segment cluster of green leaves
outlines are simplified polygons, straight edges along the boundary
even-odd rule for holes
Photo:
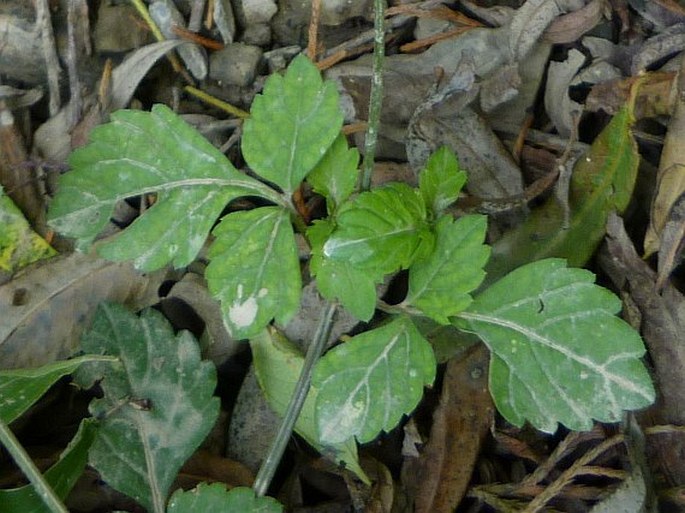
[[[487,218],[474,214],[455,219],[445,209],[456,200],[467,179],[453,154],[443,148],[435,152],[420,175],[417,189],[397,182],[356,194],[359,155],[340,134],[342,118],[335,84],[322,81],[317,69],[304,57],[296,58],[283,76],[272,75],[255,101],[243,131],[242,152],[247,163],[260,180],[236,170],[225,157],[167,108],[158,104],[150,112],[118,111],[109,123],[93,130],[90,144],[74,152],[48,216],[58,231],[76,239],[80,248],[87,248],[104,228],[118,200],[156,192],[156,203],[121,234],[97,244],[100,255],[113,260],[132,260],[143,270],[190,264],[212,233],[206,277],[209,289],[221,303],[225,325],[234,337],[250,339],[258,379],[275,411],[283,413],[302,365],[302,356],[276,332],[266,329],[273,319],[286,324],[299,310],[302,281],[294,226],[304,225],[291,200],[304,179],[325,198],[328,216],[303,229],[311,249],[310,268],[322,297],[341,304],[360,320],[370,321],[377,308],[376,285],[398,270],[408,270],[408,293],[385,322],[331,349],[315,366],[312,388],[295,429],[314,446],[340,460],[365,480],[357,461],[355,440],[363,443],[396,426],[403,415],[412,411],[436,375],[434,350],[414,324],[421,317],[477,334],[491,351],[490,391],[501,414],[516,426],[527,421],[543,431],[554,431],[559,421],[572,429],[588,429],[594,420],[618,421],[623,410],[645,407],[655,399],[650,377],[640,360],[645,348],[638,334],[616,316],[621,304],[610,292],[595,285],[591,272],[568,268],[562,259],[547,259],[521,266],[478,295],[491,249],[484,244]],[[171,424],[179,434],[204,406],[203,419],[216,414],[214,402],[181,395],[175,398],[144,369],[154,364],[141,355],[128,359],[110,344],[118,337],[110,321],[101,321],[84,344],[94,353],[106,348],[139,378],[92,407],[102,418],[134,421],[142,413],[131,411],[132,398],[176,407],[146,421]],[[167,488],[179,464],[200,441],[202,429],[172,448],[174,464],[155,471],[155,450],[142,459],[123,462],[140,476],[117,479],[125,473],[103,447],[129,442],[116,420],[102,429],[91,458],[103,468],[107,480],[155,511],[163,511]],[[260,197],[268,205],[228,214],[215,223],[228,202],[240,196]],[[206,381],[205,392],[213,387],[213,374],[197,362],[193,380]],[[100,362],[77,374],[86,385],[99,375]],[[161,328],[151,313],[138,320]],[[124,380],[111,370],[108,378],[122,385]],[[154,484],[144,473],[154,470]],[[157,448],[160,438],[145,442]]]

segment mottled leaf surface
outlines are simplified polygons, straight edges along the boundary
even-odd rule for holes
[[[109,258],[118,260],[135,258],[138,267],[147,270],[156,269],[170,262],[178,267],[186,265],[195,258],[215,220],[230,200],[240,195],[256,195],[273,199],[275,193],[263,184],[237,171],[221,152],[164,105],[155,105],[151,112],[124,110],[113,113],[110,122],[92,130],[89,144],[73,152],[69,160],[71,170],[60,177],[58,192],[50,207],[49,222],[60,233],[76,239],[79,247],[85,250],[107,224],[117,201],[144,194],[159,193],[154,205],[128,229],[100,249]]]
[[[282,417],[285,413],[303,366],[304,358],[300,351],[286,338],[275,330],[264,330],[250,340],[257,379],[270,407]],[[325,444],[319,439],[315,414],[315,405],[318,391],[315,387],[311,387],[295,426],[295,431],[316,449],[336,463],[343,462],[346,468],[355,473],[363,481],[369,484],[369,480],[359,465],[356,443],[353,438],[333,444]]]
[[[486,217],[478,215],[464,216],[456,221],[450,216],[443,216],[436,225],[436,242],[434,250],[428,257],[416,262],[409,269],[409,291],[404,304],[418,308],[425,315],[442,324],[449,324],[449,317],[455,315],[466,308],[473,301],[470,293],[478,287],[485,276],[483,268],[488,259],[490,252],[489,247],[484,244],[487,222]]]
[[[205,271],[210,292],[220,300],[226,327],[234,338],[247,338],[257,333],[274,318],[283,325],[298,311],[301,291],[301,278],[297,250],[289,214],[286,210],[279,207],[265,207],[237,213],[228,214],[212,232],[216,239],[209,251],[210,263]]]
[[[229,490],[221,483],[210,484],[202,483],[194,489],[187,491],[180,489],[173,494],[169,502],[167,513],[187,513],[194,512],[219,513],[224,512],[257,513],[281,513],[284,509],[276,500],[270,497],[257,497],[252,489],[243,487],[237,487]]]
[[[476,298],[468,310],[459,314],[459,326],[477,334],[488,346],[492,353],[490,368],[490,390],[499,411],[510,422],[520,427],[526,420],[542,431],[555,432],[558,422],[573,430],[591,429],[593,419],[605,422],[619,422],[623,411],[646,407],[654,401],[654,390],[648,373],[640,359],[646,350],[639,334],[615,314],[621,310],[621,301],[609,291],[594,284],[594,275],[587,270],[568,268],[561,259],[547,259],[523,266],[499,281]]]
[[[408,317],[401,316],[384,326],[366,332],[353,338],[329,351],[316,365],[312,383],[319,391],[316,403],[316,416],[320,439],[325,443],[338,443],[355,436],[360,443],[369,442],[384,430],[388,431],[396,426],[402,415],[410,412],[415,408],[423,394],[423,387],[433,384],[436,363],[431,346],[421,335]]]
[[[120,358],[121,364],[115,367],[101,364],[83,364],[76,374],[77,381],[86,386],[99,379],[104,396],[91,402],[90,412],[101,421],[101,428],[91,449],[89,462],[109,485],[139,501],[148,511],[159,513],[164,511],[169,490],[180,468],[206,437],[218,416],[219,400],[212,396],[216,385],[216,371],[211,363],[201,361],[198,344],[189,332],[183,331],[175,336],[171,326],[159,312],[146,309],[139,318],[119,305],[105,303],[101,306],[90,331],[83,337],[82,346],[86,352],[111,354]]]
[[[344,261],[375,276],[382,276],[409,266],[417,255],[422,254],[432,249],[433,236],[426,221],[426,209],[421,195],[414,189],[403,183],[393,183],[361,194],[341,207],[336,217],[337,227],[323,246],[323,255],[330,259]]]
[[[305,56],[297,56],[289,66],[284,76],[273,74],[266,80],[262,95],[256,96],[251,107],[251,117],[245,122],[241,147],[245,160],[257,174],[281,187],[287,194],[291,194],[322,157],[342,129],[343,116],[339,104],[339,97],[335,84],[331,81],[323,81],[317,68]]]
[[[0,233],[0,271],[5,271],[13,273],[35,261],[53,256],[57,253],[45,240],[32,230],[28,222],[21,211],[4,191],[0,185],[0,225],[2,229]]]

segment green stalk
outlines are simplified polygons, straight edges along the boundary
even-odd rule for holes
[[[253,489],[257,496],[264,496],[273,478],[292,433],[295,424],[309,391],[314,364],[317,362],[324,350],[329,337],[337,305],[333,303],[328,303],[319,322],[314,338],[308,348],[300,375],[297,382],[283,419],[266,457],[260,468],[253,485]]]
[[[361,191],[369,190],[372,176],[381,113],[383,90],[383,68],[385,48],[384,44],[385,32],[385,0],[374,0],[374,11],[375,15],[374,28],[374,51],[372,81],[369,102],[369,112],[368,127],[365,142],[364,159],[362,165],[362,172]]]
[[[18,466],[33,486],[39,496],[53,513],[69,513],[67,509],[51,487],[46,481],[40,471],[35,465],[20,443],[4,421],[0,418],[0,443],[4,445]]]

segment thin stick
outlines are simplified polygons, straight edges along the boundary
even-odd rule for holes
[[[318,28],[320,19],[321,5],[321,0],[312,0],[311,16],[308,31],[308,40],[307,53],[312,62],[316,62],[317,58],[318,36]]]
[[[362,167],[362,173],[361,190],[364,191],[370,188],[372,174],[380,120],[383,92],[383,68],[385,48],[385,0],[374,0],[374,49],[372,82],[369,103],[369,124],[365,142],[365,152]]]
[[[49,111],[51,116],[56,115],[61,106],[59,90],[59,76],[61,71],[57,54],[52,25],[49,12],[48,0],[34,0],[36,15],[36,24],[40,32],[43,54],[47,70],[47,77],[49,92]]]
[[[67,509],[45,479],[5,422],[0,418],[0,443],[5,446],[7,450],[23,473],[27,477],[39,496],[53,513],[68,513]]]
[[[253,488],[257,496],[264,496],[272,480],[290,438],[296,422],[309,391],[314,364],[317,362],[324,350],[330,334],[337,306],[333,303],[328,303],[320,320],[313,340],[308,348],[302,369],[278,432],[256,477]]]

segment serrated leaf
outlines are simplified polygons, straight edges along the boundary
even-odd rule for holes
[[[558,199],[553,197],[540,207],[533,210],[527,220],[517,228],[508,232],[492,246],[492,257],[487,267],[488,276],[498,278],[519,266],[531,261],[551,257],[565,258],[571,266],[583,266],[588,260],[604,237],[608,215],[612,212],[622,213],[630,201],[635,183],[640,157],[630,130],[634,121],[632,107],[628,105],[620,110],[595,140],[586,156],[579,159],[574,168],[570,186],[568,227],[564,227],[565,219],[564,209]]]
[[[615,314],[621,309],[621,301],[610,292],[594,284],[594,275],[587,270],[568,268],[562,259],[547,259],[523,266],[499,281],[476,298],[468,310],[459,314],[459,325],[477,334],[488,346],[492,353],[490,368],[490,390],[499,411],[510,422],[520,427],[527,419],[534,427],[547,432],[555,432],[558,422],[573,430],[591,429],[593,419],[605,422],[619,421],[623,410],[641,409],[654,401],[654,390],[649,374],[640,360],[645,348],[639,334]]]
[[[276,330],[264,330],[250,340],[257,379],[270,407],[279,415],[284,416],[304,363],[304,358],[298,349],[286,338]],[[369,479],[359,465],[356,444],[353,437],[336,444],[323,444],[318,436],[315,412],[315,405],[318,391],[315,387],[311,387],[295,426],[295,431],[313,447],[336,463],[341,462],[364,482],[369,483]]]
[[[56,251],[41,237],[33,231],[21,211],[4,192],[2,186],[0,186],[0,232],[0,269],[8,272],[13,273],[33,262],[56,255]]]
[[[106,361],[111,363],[117,359],[93,355],[88,355],[69,360],[57,362],[33,369],[21,369],[0,371],[0,419],[7,424],[11,423],[29,408],[55,383],[62,377],[72,373],[83,363],[97,361]]]
[[[76,434],[64,451],[60,455],[58,461],[43,473],[44,478],[59,498],[64,499],[69,493],[84,470],[87,462],[88,452],[97,432],[97,422],[93,419],[83,419]],[[26,485],[19,488],[0,490],[0,501],[3,513],[47,513],[51,511],[32,485]]]
[[[100,364],[84,364],[74,377],[80,382],[90,383],[94,377],[100,377],[104,398],[91,401],[90,412],[101,421],[101,428],[91,449],[89,462],[110,486],[132,497],[153,513],[163,512],[169,490],[180,468],[201,443],[215,423],[219,409],[219,399],[212,396],[216,385],[216,371],[211,363],[201,361],[199,348],[191,333],[184,331],[175,336],[171,326],[158,311],[146,310],[138,317],[119,305],[103,303],[100,307],[92,328],[83,338],[82,345],[86,352],[100,352],[117,356],[121,361],[121,366],[105,368]]]
[[[155,192],[159,193],[156,203],[128,229],[112,241],[103,245],[101,250],[108,258],[120,260],[135,258],[139,269],[152,270],[171,262],[178,267],[186,265],[195,258],[218,215],[229,201],[241,195],[258,195],[274,200],[276,194],[265,185],[237,171],[221,152],[164,105],[155,105],[151,112],[123,110],[113,113],[111,122],[94,128],[88,145],[73,152],[69,160],[72,170],[60,177],[59,190],[50,207],[49,222],[60,233],[76,239],[79,248],[86,249],[107,224],[117,201],[130,197]]]
[[[379,279],[375,278],[374,274],[358,269],[345,261],[326,258],[323,254],[323,245],[335,227],[331,220],[316,220],[307,230],[307,236],[312,247],[312,255],[310,263],[310,271],[316,279],[318,289],[322,296],[331,301],[338,299],[342,305],[360,320],[367,321],[372,317],[375,311],[377,297],[375,285]]]
[[[432,384],[435,377],[435,359],[430,345],[421,335],[408,317],[401,316],[384,326],[361,334],[334,348],[321,358],[315,368],[312,383],[319,391],[316,403],[316,416],[320,439],[326,443],[338,443],[355,436],[360,443],[370,442],[383,430],[388,431],[396,426],[403,414],[407,414],[415,408],[422,396],[424,387]]]
[[[278,207],[264,207],[249,211],[232,213],[225,217],[212,233],[216,238],[209,251],[210,262],[206,271],[208,286],[213,295],[220,300],[226,327],[234,338],[247,338],[257,333],[274,318],[284,325],[299,309],[301,289],[301,277],[296,245],[288,211]]]
[[[339,105],[339,97],[335,84],[330,81],[323,81],[317,68],[305,56],[298,56],[291,63],[284,76],[273,74],[265,82],[263,93],[255,97],[251,109],[251,117],[245,121],[241,149],[246,162],[257,174],[281,187],[286,194],[291,194],[322,157],[338,135],[342,127],[343,117]]]
[[[418,308],[425,315],[442,324],[449,324],[449,317],[455,315],[466,308],[473,301],[470,293],[478,287],[485,276],[483,268],[488,259],[490,250],[484,243],[487,226],[486,216],[473,215],[463,217],[455,221],[449,216],[443,216],[436,225],[436,242],[434,250],[427,258],[414,263],[409,269],[409,289],[407,297],[403,303]]]
[[[348,148],[347,141],[344,135],[340,134],[322,158],[307,177],[307,181],[312,185],[314,191],[326,197],[329,215],[334,213],[337,208],[353,193],[357,183],[359,172],[358,166],[359,158],[359,151],[355,148]]]
[[[270,497],[257,497],[252,489],[244,487],[238,487],[228,490],[223,484],[217,483],[212,484],[202,483],[193,489],[188,491],[180,489],[173,493],[166,513],[212,513],[229,512],[252,513],[281,513],[284,509],[276,500]]]
[[[430,157],[425,168],[419,175],[419,189],[424,199],[425,204],[431,209],[437,219],[447,207],[457,200],[460,192],[467,180],[466,174],[460,169],[458,161],[453,152],[448,147],[444,146],[434,152]]]
[[[336,217],[337,228],[323,246],[323,255],[329,259],[344,261],[358,269],[371,272],[376,276],[382,276],[409,266],[417,255],[427,253],[433,246],[433,236],[426,221],[426,209],[422,198],[416,190],[403,183],[393,183],[361,194],[353,200],[345,203],[340,209]]]

